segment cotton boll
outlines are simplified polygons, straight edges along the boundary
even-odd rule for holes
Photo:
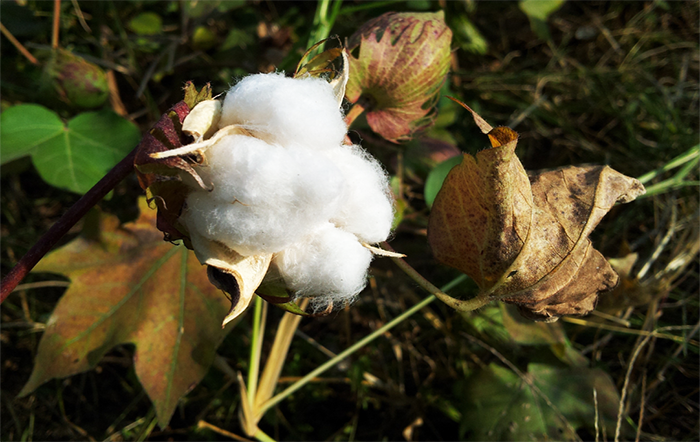
[[[320,224],[326,222],[333,212],[338,210],[345,185],[344,178],[332,161],[305,148],[290,149],[277,145],[272,145],[255,138],[239,135],[225,137],[206,151],[208,165],[196,168],[206,183],[211,183],[213,190],[192,192],[187,199],[187,207],[180,218],[190,230],[195,230],[207,238],[219,241],[244,255],[277,252],[308,234]]]
[[[256,131],[259,136],[269,142],[284,145],[294,143],[317,149],[322,149],[340,144],[344,139],[347,129],[330,84],[323,79],[310,77],[301,79],[286,78],[282,73],[252,75],[244,78],[227,93],[223,105],[219,127],[237,124]]]
[[[273,260],[288,287],[301,296],[311,296],[314,309],[324,309],[330,301],[335,306],[343,306],[351,302],[366,284],[366,273],[372,258],[371,252],[360,244],[354,235],[338,228],[329,223],[325,223],[308,237],[294,244],[275,256]]]
[[[330,221],[347,231],[353,233],[364,242],[372,244],[386,240],[390,232],[393,220],[393,199],[391,195],[387,176],[382,167],[377,161],[358,146],[341,146],[325,153],[342,172],[348,184],[342,197],[342,204],[338,212],[331,217]]]

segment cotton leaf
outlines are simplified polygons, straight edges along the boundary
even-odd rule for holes
[[[603,256],[593,248],[588,236],[616,202],[629,202],[646,191],[639,181],[625,176],[606,166],[568,167],[556,170],[527,174],[515,153],[518,134],[506,127],[493,128],[467,107],[473,113],[476,123],[490,139],[492,147],[478,153],[475,158],[465,153],[462,163],[451,170],[434,202],[428,228],[429,241],[437,260],[468,274],[489,297],[518,305],[522,314],[535,320],[555,320],[561,315],[589,313],[595,307],[599,293],[616,287],[618,277]]]
[[[205,269],[186,248],[163,242],[161,233],[154,228],[155,214],[142,199],[140,203],[141,215],[137,221],[120,226],[116,217],[102,215],[99,238],[81,237],[49,255],[40,262],[35,271],[63,274],[71,279],[71,285],[59,302],[48,321],[40,343],[33,372],[19,395],[27,395],[49,379],[69,376],[94,368],[105,353],[117,344],[135,344],[134,363],[136,374],[155,407],[160,427],[166,427],[179,400],[203,378],[215,356],[215,350],[231,327],[222,330],[219,325],[227,310],[226,301],[219,291],[209,283]]]
[[[0,116],[0,155],[4,163],[26,155],[31,155],[32,161],[42,178],[53,186],[81,194],[86,192],[93,186],[116,164],[133,149],[139,139],[139,131],[135,125],[111,111],[107,110],[81,113],[64,124],[56,113],[36,104],[22,104],[5,109]]]
[[[578,438],[572,430],[583,428],[593,431],[596,409],[603,428],[608,437],[612,437],[619,397],[614,383],[606,373],[600,369],[580,368],[568,368],[558,369],[542,364],[530,364],[526,375],[529,383],[510,370],[492,363],[472,376],[461,393],[466,400],[460,432],[469,434],[469,439],[478,440],[512,441],[523,440],[570,440]],[[594,388],[597,396],[597,405],[594,399]]]
[[[445,23],[443,12],[431,13],[388,13],[366,23],[349,40],[348,51],[351,55],[359,45],[358,57],[350,56],[350,76],[345,95],[350,102],[359,104],[367,110],[366,119],[371,128],[386,139],[394,142],[409,138],[416,131],[432,123],[432,101],[444,81],[450,65],[450,46],[452,33]]]

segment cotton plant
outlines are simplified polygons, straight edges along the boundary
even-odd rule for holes
[[[274,286],[282,283],[292,294],[291,298],[308,297],[314,311],[327,311],[350,304],[365,286],[369,266],[375,254],[392,255],[374,246],[389,237],[393,220],[393,199],[387,175],[380,163],[359,146],[348,143],[342,103],[349,74],[346,56],[342,71],[330,80],[300,70],[294,78],[281,73],[257,74],[243,78],[232,87],[222,100],[208,99],[199,101],[182,121],[182,131],[195,141],[180,147],[148,153],[152,162],[175,165],[169,174],[159,174],[148,186],[151,196],[165,206],[185,194],[173,225],[191,247],[201,263],[207,265],[210,281],[232,297],[232,309],[225,319],[224,325],[242,313],[263,281]],[[158,192],[169,183],[179,186],[176,192]]]

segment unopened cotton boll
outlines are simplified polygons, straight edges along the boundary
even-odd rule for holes
[[[330,221],[347,231],[353,233],[364,242],[372,244],[381,242],[386,240],[390,233],[393,220],[393,203],[388,178],[381,165],[377,161],[358,146],[341,146],[325,153],[341,172],[348,183],[342,197],[342,204],[336,214],[331,217]]]
[[[187,199],[187,206],[181,217],[182,222],[191,230],[195,230],[207,238],[223,243],[243,255],[249,255],[278,252],[311,232],[338,210],[347,184],[339,170],[328,158],[301,147],[291,149],[277,145],[272,145],[256,138],[239,135],[233,135],[222,139],[206,151],[208,165],[198,168],[203,179],[212,185],[213,191],[200,190],[191,193]]]
[[[344,139],[347,128],[330,84],[324,79],[308,77],[299,79],[287,78],[283,73],[253,75],[245,78],[229,90],[224,100],[219,127],[237,124],[255,131],[257,135],[269,142],[284,145],[294,143],[317,149],[323,149],[340,144]]]
[[[371,252],[360,244],[354,235],[336,227],[330,223],[325,223],[305,239],[287,248],[273,258],[273,262],[277,267],[287,286],[298,295],[312,297],[312,305],[315,310],[323,309],[331,302],[336,306],[344,306],[352,301],[365,286],[367,270],[372,258]]]

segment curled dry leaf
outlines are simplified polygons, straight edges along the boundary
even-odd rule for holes
[[[450,66],[450,47],[452,34],[444,21],[444,12],[434,13],[388,13],[366,23],[349,39],[348,51],[351,55],[359,47],[358,55],[349,57],[351,76],[347,84],[346,97],[352,103],[357,103],[367,111],[366,118],[371,128],[386,139],[395,142],[409,138],[416,131],[430,124],[433,116],[431,102],[444,82]]]
[[[594,249],[588,237],[595,227],[616,202],[629,202],[646,191],[641,183],[606,166],[571,167],[528,174],[515,154],[518,134],[507,127],[493,128],[466,105],[461,104],[471,112],[479,128],[489,137],[492,147],[478,153],[475,158],[465,153],[462,163],[451,170],[437,196],[431,213],[428,231],[429,242],[438,261],[458,269],[474,279],[482,291],[481,296],[516,304],[523,316],[536,320],[552,321],[563,315],[586,314],[595,308],[599,293],[615,288],[619,277],[600,253]]]

